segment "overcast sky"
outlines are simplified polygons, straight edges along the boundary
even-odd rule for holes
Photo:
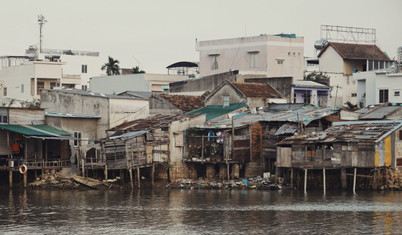
[[[122,67],[130,67],[137,66],[149,73],[166,73],[166,66],[178,61],[198,61],[198,54],[195,50],[195,39],[206,40],[259,35],[260,34],[294,33],[305,38],[305,56],[314,56],[314,41],[320,39],[320,25],[324,24],[371,28],[376,28],[378,45],[392,57],[396,56],[397,47],[402,46],[402,0],[384,0],[380,1],[362,0],[246,0],[140,0],[117,0],[113,1],[93,0],[29,0],[25,1],[13,0],[0,0],[0,55],[24,55],[26,47],[39,44],[39,27],[37,23],[37,16],[42,13],[48,21],[44,26],[44,48],[99,51],[103,57],[111,56],[120,61]]]

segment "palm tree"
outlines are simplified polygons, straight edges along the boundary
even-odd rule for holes
[[[140,70],[138,66],[134,67],[133,68],[133,74],[145,73],[145,71],[144,70]]]
[[[119,65],[119,61],[118,60],[114,60],[113,58],[109,56],[108,58],[108,62],[104,64],[101,68],[101,70],[106,70],[107,75],[118,75],[120,74],[119,69],[120,69],[118,63]]]

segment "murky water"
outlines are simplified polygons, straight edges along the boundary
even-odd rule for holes
[[[0,190],[0,232],[16,234],[24,233],[101,234],[224,234],[335,234],[402,234],[402,192],[362,192],[357,194],[329,192],[325,197],[321,192],[312,192],[306,195],[292,191],[224,191],[202,190],[161,190],[121,191],[83,191],[11,190]]]

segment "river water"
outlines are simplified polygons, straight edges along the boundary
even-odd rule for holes
[[[328,192],[325,196],[320,192],[310,192],[305,196],[303,192],[289,191],[262,191],[252,190],[248,191],[202,190],[157,190],[125,191],[116,190],[104,191],[16,190],[1,189],[0,194],[0,233],[21,234],[39,233],[54,234],[176,234],[358,234],[402,234],[402,192],[362,192],[355,194],[344,192]]]

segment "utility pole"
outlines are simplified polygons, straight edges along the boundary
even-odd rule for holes
[[[43,15],[38,15],[38,21],[40,32],[40,39],[39,52],[42,53],[42,39],[43,41],[42,28],[43,26],[47,21]]]

